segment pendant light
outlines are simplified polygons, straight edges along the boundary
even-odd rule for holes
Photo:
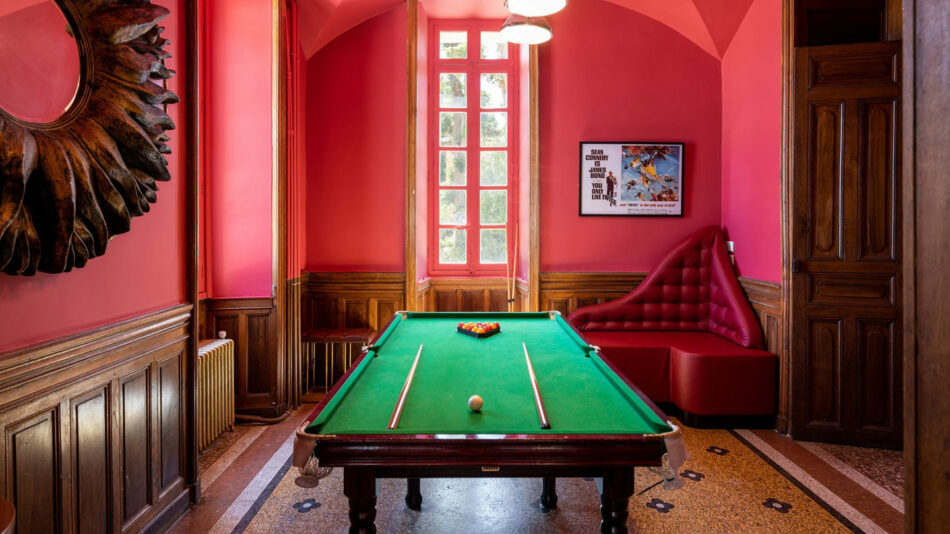
[[[520,15],[513,14],[506,20],[501,29],[502,36],[509,42],[517,44],[532,45],[536,45],[550,40],[553,36],[552,28],[546,19],[540,17],[536,18],[531,18]]]
[[[506,0],[505,4],[507,9],[513,14],[522,15],[526,17],[541,17],[550,15],[564,9],[568,0]]]

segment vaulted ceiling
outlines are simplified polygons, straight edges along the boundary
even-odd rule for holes
[[[642,14],[670,27],[716,58],[721,58],[727,49],[753,0],[605,0]],[[309,57],[325,45],[351,28],[400,4],[406,0],[299,0],[300,36],[305,53]],[[421,0],[429,18],[504,18],[507,14],[503,0]]]

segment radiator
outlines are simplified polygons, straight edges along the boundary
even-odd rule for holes
[[[197,374],[198,378],[197,434],[199,450],[203,450],[210,445],[213,440],[227,430],[234,430],[234,341],[227,339],[209,340],[199,342]]]

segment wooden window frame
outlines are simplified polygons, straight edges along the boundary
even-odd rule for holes
[[[518,45],[509,44],[508,58],[495,60],[481,59],[480,37],[482,31],[498,31],[503,21],[487,20],[432,20],[429,24],[428,63],[429,94],[428,99],[428,144],[429,148],[427,192],[428,212],[428,275],[435,277],[470,276],[479,277],[504,276],[514,253],[514,223],[518,215],[519,126],[520,50]],[[484,149],[480,145],[480,112],[496,110],[481,108],[479,96],[481,73],[503,73],[508,75],[507,107],[495,109],[507,112],[507,146],[503,148],[485,147],[490,151],[507,151],[508,179],[506,186],[480,186],[480,154]],[[453,110],[465,110],[467,114],[466,133],[466,146],[458,150],[466,153],[466,185],[442,187],[439,183],[439,164],[440,152],[444,147],[439,146],[439,112]],[[466,264],[440,264],[439,259],[439,229],[453,226],[439,223],[439,194],[441,189],[466,191],[466,224],[460,227],[466,229]],[[450,73],[466,73],[467,103],[466,108],[440,108],[439,74]],[[505,225],[482,225],[480,219],[480,192],[485,190],[505,190],[507,194],[507,219]],[[480,230],[493,228],[506,228],[506,263],[484,264],[480,263]],[[467,57],[463,59],[440,59],[439,54],[439,36],[442,31],[467,31]]]

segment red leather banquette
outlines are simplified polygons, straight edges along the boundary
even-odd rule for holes
[[[777,357],[763,349],[761,329],[736,278],[726,250],[723,231],[718,226],[710,226],[695,233],[671,251],[634,291],[616,300],[578,309],[567,318],[589,343],[600,347],[604,356],[654,402],[673,403],[688,416],[773,416],[776,408]]]

